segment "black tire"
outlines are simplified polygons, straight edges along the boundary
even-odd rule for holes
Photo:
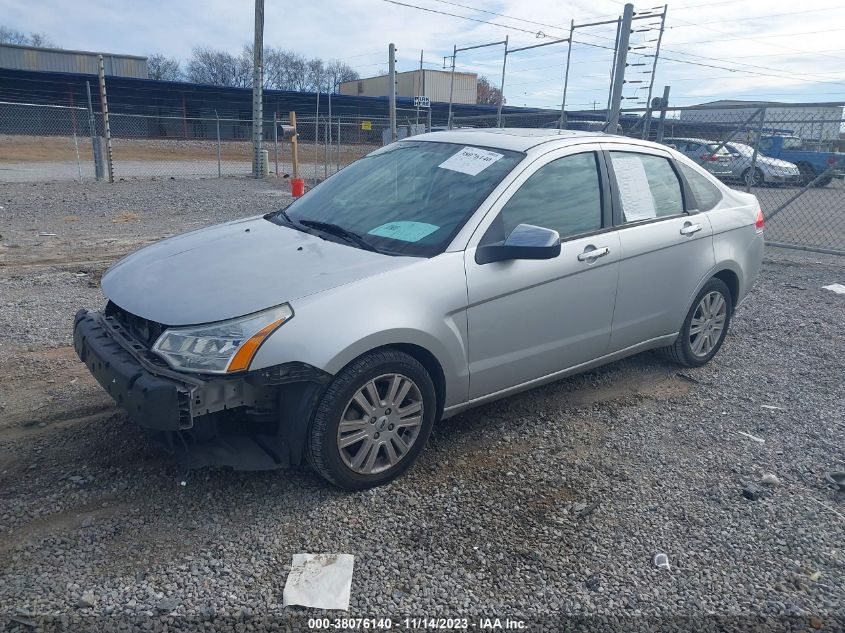
[[[833,180],[833,175],[828,175],[821,178],[816,182],[815,187],[820,188],[828,186]]]
[[[680,365],[687,367],[699,367],[710,361],[721,348],[729,329],[733,311],[733,303],[729,288],[723,281],[714,277],[705,284],[692,303],[677,339],[673,344],[660,350],[661,354],[666,358]],[[725,323],[719,338],[708,353],[702,356],[696,355],[693,351],[690,336],[690,327],[699,304],[706,295],[713,292],[721,293],[726,305],[726,314]]]
[[[369,353],[355,360],[337,374],[323,394],[314,412],[307,437],[306,456],[314,470],[332,484],[348,490],[359,490],[383,485],[402,475],[414,463],[426,444],[437,415],[437,399],[433,381],[421,363],[409,355],[397,350],[387,348],[383,350]],[[400,374],[410,379],[419,390],[423,406],[421,426],[415,440],[406,453],[394,466],[376,474],[363,474],[356,472],[344,463],[338,443],[338,428],[347,406],[355,394],[370,381],[389,373]]]
[[[807,185],[814,180],[817,174],[814,169],[810,164],[806,163],[796,163],[799,170],[799,185],[803,187]]]
[[[752,178],[751,167],[745,170],[742,175],[742,179],[744,183],[748,184],[753,187],[763,186],[766,184],[765,179],[764,173],[760,169],[755,167],[754,170],[752,183],[748,180]]]

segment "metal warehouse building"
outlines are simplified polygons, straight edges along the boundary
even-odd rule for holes
[[[720,100],[692,106],[697,109],[681,110],[680,119],[683,123],[696,122],[731,124],[744,124],[754,113],[756,108],[766,107],[766,121],[776,123],[781,133],[791,132],[805,141],[838,141],[840,136],[840,123],[843,118],[843,107],[822,105],[810,107],[795,107],[788,103],[764,101]]]
[[[426,96],[433,102],[448,102],[452,81],[452,72],[437,70],[415,70],[396,74],[396,93],[398,97]],[[388,75],[378,76],[340,83],[340,94],[353,96],[386,97],[389,93],[389,82]],[[454,72],[454,80],[453,103],[462,104],[475,104],[477,100],[477,73]]]
[[[99,54],[103,54],[104,68],[106,76],[148,79],[147,57],[48,48],[9,44],[0,44],[0,68],[20,70],[94,74],[98,74]]]

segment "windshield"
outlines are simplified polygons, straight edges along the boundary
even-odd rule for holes
[[[367,246],[385,253],[429,257],[442,252],[457,232],[484,199],[511,169],[525,156],[521,153],[498,149],[492,150],[455,144],[419,141],[404,141],[384,147],[353,163],[328,179],[286,208],[287,216],[297,227],[335,238],[349,232],[359,239],[358,247]],[[334,230],[319,223],[338,225],[341,230]],[[283,223],[285,219],[276,214],[272,221]],[[354,244],[354,240],[348,239],[343,242]]]

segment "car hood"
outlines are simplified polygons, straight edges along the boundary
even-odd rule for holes
[[[124,258],[108,270],[102,278],[102,289],[109,300],[130,313],[168,325],[186,325],[218,321],[245,315],[416,262],[418,258],[388,256],[337,243],[256,217],[215,226],[167,239],[144,248]]]

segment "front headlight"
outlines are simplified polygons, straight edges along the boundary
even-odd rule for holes
[[[204,325],[167,329],[156,341],[151,349],[166,360],[173,368],[183,371],[203,373],[229,373],[247,369],[261,344],[274,331],[293,316],[293,311],[287,303],[264,311],[233,319]]]

